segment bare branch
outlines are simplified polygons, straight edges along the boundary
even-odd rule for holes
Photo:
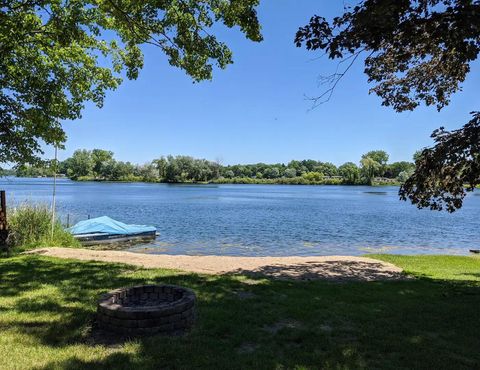
[[[338,63],[335,73],[325,76],[319,76],[319,85],[327,85],[331,86],[318,96],[314,97],[305,97],[314,103],[310,110],[314,109],[330,100],[337,86],[341,80],[350,69],[353,65],[359,56],[365,49],[362,49],[352,54]],[[342,72],[338,72],[339,67],[345,62],[350,60],[350,62],[346,68]]]

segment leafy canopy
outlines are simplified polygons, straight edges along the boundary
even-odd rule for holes
[[[362,159],[368,157],[379,163],[381,166],[385,166],[387,163],[389,159],[389,157],[388,153],[382,150],[373,150],[375,151],[370,151],[362,155]]]
[[[358,167],[355,163],[351,162],[346,162],[338,168],[339,175],[346,179],[347,183],[354,184],[358,182],[360,177],[360,171]]]
[[[334,18],[331,23],[319,16],[312,17],[309,24],[299,29],[294,40],[297,46],[305,45],[308,50],[324,50],[331,59],[348,58],[352,60],[362,52],[366,52],[365,70],[370,82],[377,84],[370,90],[382,98],[382,105],[391,106],[398,111],[412,110],[423,102],[427,105],[436,105],[439,110],[449,103],[450,96],[459,89],[470,69],[470,63],[477,58],[480,50],[479,34],[480,2],[464,0],[366,0],[353,7],[346,7],[344,15]],[[343,77],[339,73],[336,78]]]
[[[362,156],[362,158],[360,162],[361,164],[362,173],[366,180],[368,184],[372,185],[374,177],[380,175],[381,169],[381,164],[370,157],[366,156]]]
[[[319,105],[329,99],[338,83],[359,56],[364,54],[365,72],[373,86],[370,91],[382,98],[382,105],[393,107],[398,112],[415,109],[422,103],[428,106],[434,105],[439,110],[449,103],[451,95],[459,90],[470,69],[470,63],[478,58],[480,50],[480,0],[365,0],[352,7],[345,7],[344,13],[330,22],[323,17],[315,15],[306,26],[299,28],[295,38],[296,45],[305,47],[309,50],[322,50],[332,59],[340,60],[339,72],[323,78],[330,88],[313,100]],[[480,172],[478,139],[480,130],[478,123],[478,113],[472,112],[473,119],[461,129],[450,132],[441,129],[433,133],[436,146],[423,152],[417,160],[416,170],[400,191],[401,199],[408,199],[422,208],[443,209],[442,204],[447,204],[446,209],[451,212],[461,207],[465,192],[462,184],[468,184],[468,191],[480,183]]]
[[[125,75],[129,79],[136,79],[144,63],[140,45],[152,45],[160,49],[167,57],[170,65],[183,69],[194,81],[211,80],[214,65],[222,69],[232,62],[232,53],[224,43],[218,40],[212,32],[212,28],[217,22],[230,28],[237,27],[252,41],[262,41],[255,8],[260,0],[17,0],[0,0],[0,132],[0,162],[35,162],[42,153],[42,143],[60,145],[67,139],[59,121],[79,119],[86,101],[102,107],[106,91],[117,88]]]
[[[434,210],[440,210],[445,209],[451,213],[462,206],[462,202],[466,194],[465,187],[469,191],[473,191],[476,185],[480,183],[480,113],[473,113],[473,119],[461,129],[449,132],[442,128],[435,131],[432,136],[436,144],[434,148],[426,148],[416,160],[416,169],[412,176],[405,182],[400,191],[400,195],[403,200],[409,199],[420,207],[428,207]]]

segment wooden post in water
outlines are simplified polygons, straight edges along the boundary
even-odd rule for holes
[[[57,160],[58,148],[59,147],[55,146],[55,150],[54,171],[54,175],[52,203],[52,209],[51,230],[51,239],[53,240],[55,224],[56,196],[56,189],[57,169]]]
[[[6,244],[6,242],[8,235],[7,222],[6,201],[6,194],[4,190],[1,190],[0,193],[0,245],[2,245]]]

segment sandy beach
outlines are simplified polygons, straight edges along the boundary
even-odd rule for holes
[[[320,279],[338,281],[363,281],[396,280],[405,278],[402,269],[392,264],[370,258],[350,256],[280,257],[247,257],[225,256],[197,256],[146,254],[123,251],[102,251],[85,249],[63,248],[43,248],[26,252],[30,254],[36,254],[53,257],[93,261],[121,263],[129,264],[146,268],[162,268],[179,270],[202,274],[229,274],[264,275],[270,277],[283,279],[310,280]]]

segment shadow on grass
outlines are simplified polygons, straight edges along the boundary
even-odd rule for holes
[[[458,275],[460,276],[468,280],[468,279],[475,280],[480,280],[480,273],[463,273]]]
[[[123,265],[58,260],[44,257],[29,256],[0,261],[0,297],[15,302],[10,306],[0,307],[0,330],[14,336],[18,333],[29,337],[37,344],[56,352],[75,346],[84,346],[86,353],[99,348],[98,341],[92,340],[91,327],[95,317],[96,300],[101,293],[119,287],[147,283],[168,283],[186,286],[194,290],[198,298],[198,321],[192,332],[180,337],[145,337],[108,349],[107,353],[94,359],[75,354],[62,359],[51,358],[36,369],[79,369],[238,368],[260,368],[264,369],[304,367],[309,368],[441,368],[472,369],[480,365],[480,338],[480,288],[478,283],[467,281],[462,282],[434,281],[423,278],[408,281],[356,282],[337,283],[321,281],[292,282],[261,277],[182,275],[166,270],[145,270]],[[37,356],[36,352],[25,347],[25,356]]]
[[[368,281],[391,280],[401,280],[406,279],[405,273],[386,268],[385,264],[381,263],[341,260],[336,261],[312,262],[307,262],[299,264],[293,264],[285,265],[281,264],[262,266],[254,270],[236,270],[235,274],[251,276],[264,276],[277,279],[294,279],[306,281],[319,279],[338,282],[343,281]]]

